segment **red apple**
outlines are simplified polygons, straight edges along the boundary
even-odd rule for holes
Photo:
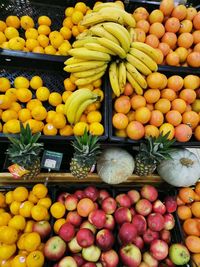
[[[169,230],[163,229],[160,233],[160,239],[164,241],[168,244],[171,242],[171,234]]]
[[[65,206],[67,211],[71,211],[76,210],[76,209],[78,202],[78,198],[74,195],[68,195],[65,200]]]
[[[102,201],[102,206],[101,206],[103,210],[104,210],[106,214],[113,214],[115,211],[117,207],[117,204],[114,198],[110,197],[107,198]]]
[[[85,196],[85,195],[83,190],[76,190],[74,194],[79,200],[86,197]]]
[[[82,267],[96,267],[96,264],[91,262],[87,262],[83,264]]]
[[[120,227],[119,232],[119,238],[122,243],[123,244],[125,245],[129,243],[132,243],[134,238],[137,236],[137,230],[135,226],[131,223],[125,223]]]
[[[166,257],[165,262],[168,267],[175,267],[176,265],[168,258],[167,259]]]
[[[66,192],[62,192],[62,194],[61,192],[57,198],[57,201],[62,203],[63,205],[65,202],[66,197],[70,194]]]
[[[132,215],[129,209],[125,207],[121,207],[117,209],[114,214],[115,221],[120,225],[126,222],[131,222],[132,218]]]
[[[131,201],[131,204],[134,204],[138,202],[140,198],[140,194],[137,190],[131,189],[133,190],[128,191],[128,193],[127,193]]]
[[[153,212],[163,214],[161,215],[165,214],[166,210],[166,208],[164,204],[158,199],[153,203]]]
[[[113,245],[115,240],[113,235],[111,231],[107,229],[103,229],[99,231],[96,236],[96,245],[103,251],[107,251],[111,249]]]
[[[142,238],[143,237],[137,236],[133,239],[132,243],[135,245],[141,250],[144,248],[144,242]]]
[[[96,229],[94,225],[92,225],[89,221],[85,221],[80,225],[80,229],[85,228],[90,230],[95,234],[96,233]]]
[[[95,202],[94,205],[94,210],[100,209],[99,208],[99,206],[97,202]]]
[[[150,202],[154,202],[158,197],[158,192],[156,188],[154,186],[150,185],[144,185],[141,189],[140,193],[142,197],[150,201]]]
[[[68,222],[75,226],[75,227],[79,227],[82,221],[82,217],[79,215],[77,211],[71,211],[67,213],[66,222]]]
[[[157,213],[153,213],[149,215],[147,219],[148,226],[151,230],[155,231],[159,231],[158,232],[162,230],[164,227],[164,218],[161,214]]]
[[[135,208],[136,212],[140,214],[141,215],[146,216],[150,214],[152,210],[152,205],[150,201],[146,199],[141,199],[136,203]]]
[[[130,208],[131,206],[131,200],[128,195],[127,195],[123,193],[118,195],[117,195],[116,199],[115,197],[117,203],[119,207],[123,207]]]
[[[87,261],[92,262],[97,262],[99,260],[101,253],[100,247],[99,249],[97,246],[93,245],[92,246],[85,248],[83,248],[82,253],[83,258]]]
[[[86,263],[84,259],[83,259],[81,254],[77,254],[73,255],[73,257],[74,258],[76,262],[78,267],[80,267],[85,263]]]
[[[162,240],[158,239],[153,241],[152,241],[150,245],[150,251],[153,257],[158,260],[163,260],[167,257],[169,248],[168,249],[168,244]]]
[[[175,225],[175,221],[173,215],[171,214],[165,214],[164,217],[164,229],[168,230],[172,230],[173,229]]]
[[[159,237],[159,233],[151,230],[152,229],[147,229],[143,235],[143,239],[145,244],[149,244],[154,240],[158,239]]]
[[[158,262],[149,252],[145,252],[143,255],[143,261],[149,266],[154,267],[158,267]]]
[[[90,213],[88,217],[89,222],[94,225],[97,229],[99,229],[103,228],[106,221],[106,214],[103,210],[97,209],[99,210],[95,210],[91,212]]]
[[[115,250],[111,249],[113,250],[105,251],[107,252],[102,252],[101,255],[100,259],[103,266],[106,267],[117,267],[119,262],[119,259],[118,255]]]
[[[166,196],[164,200],[165,205],[168,213],[172,213],[176,211],[177,207],[177,202],[175,196]]]
[[[132,244],[128,244],[128,245],[122,247],[119,252],[122,262],[122,263],[128,267],[138,267],[140,265],[142,257],[140,250],[136,246]]]
[[[134,208],[132,207],[129,209],[132,215],[132,217],[135,216],[136,213]]]
[[[107,193],[109,192],[103,189],[102,188],[99,192],[98,203],[101,204],[103,200],[111,196],[109,195],[111,194]]]
[[[45,243],[44,248],[44,256],[48,259],[53,261],[57,261],[61,259],[65,253],[66,249],[66,243],[58,236],[53,236]]]
[[[76,234],[78,244],[82,247],[88,247],[94,244],[94,235],[92,231],[88,229],[84,228],[83,228],[79,230],[78,229],[77,236]]]
[[[84,190],[84,193],[86,197],[90,198],[91,200],[95,202],[98,198],[99,196],[99,192],[95,187],[91,186],[88,186],[90,187],[86,187]]]
[[[137,214],[134,217],[133,215],[132,224],[136,227],[138,234],[139,235],[143,234],[146,230],[147,228],[147,223],[145,217],[141,215]]]
[[[58,264],[58,267],[77,267],[77,264],[74,258],[70,256],[66,256],[60,260]]]
[[[115,221],[113,215],[106,214],[106,221],[104,225],[104,228],[111,230],[113,230],[115,226]]]
[[[64,241],[69,242],[74,237],[75,233],[75,227],[70,223],[64,223],[60,228],[58,233],[59,235]]]
[[[69,243],[68,241],[68,246],[69,250],[73,253],[77,253],[81,252],[82,248],[77,241],[77,237],[74,237]]]
[[[42,240],[43,240],[48,237],[51,231],[51,226],[49,222],[47,221],[37,221],[39,222],[35,222],[33,225],[32,231],[35,232],[39,233],[40,236]]]

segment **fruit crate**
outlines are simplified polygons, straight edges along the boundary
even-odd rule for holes
[[[139,140],[133,140],[127,137],[126,138],[122,137],[119,137],[115,136],[114,132],[114,128],[112,124],[112,119],[114,112],[114,102],[112,97],[112,93],[111,89],[108,92],[108,99],[109,97],[108,104],[109,115],[108,124],[109,140],[112,142],[123,143],[127,143],[135,146],[139,146],[139,144],[145,139],[143,138]],[[188,68],[183,67],[181,68],[176,67],[172,68],[169,66],[163,66],[163,68],[162,69],[158,69],[158,73],[159,72],[166,75],[168,77],[167,78],[173,75],[178,75],[184,78],[186,76],[189,74],[193,74],[199,76],[200,76],[200,72],[199,74],[200,69],[198,67],[198,70],[190,67],[191,71],[188,71]],[[198,147],[200,146],[200,142],[194,138],[194,136],[192,136],[192,138],[187,142],[180,142],[176,141],[173,146],[182,147]],[[177,68],[177,71],[174,72],[174,68]],[[111,88],[111,87],[109,84],[109,88]]]
[[[51,64],[47,61],[39,62],[36,60],[31,61],[22,60],[24,59],[18,60],[8,60],[0,58],[0,77],[5,77],[9,79],[12,84],[14,80],[17,76],[23,76],[29,79],[35,75],[41,76],[45,86],[49,88],[50,92],[64,92],[63,82],[69,75],[61,69],[63,69],[64,65],[59,63]],[[100,141],[106,140],[108,136],[108,132],[107,117],[108,119],[107,110],[107,79],[103,79],[102,89],[104,92],[104,99],[102,103],[102,106],[100,110],[102,114],[102,123],[104,127],[104,134],[100,137]],[[57,141],[64,142],[75,139],[73,136],[62,136],[58,135],[54,136],[48,136],[42,135],[40,140],[44,142],[50,142]],[[54,109],[48,102],[43,102],[45,107],[46,107],[47,111]],[[8,139],[2,132],[0,135],[0,142]],[[34,99],[35,91],[32,90],[33,96]]]

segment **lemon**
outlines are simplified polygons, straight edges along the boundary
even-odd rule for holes
[[[29,39],[27,39],[25,44],[27,49],[30,51],[31,51],[36,47],[39,45],[39,41],[35,39],[31,38]]]
[[[21,255],[19,255],[15,256],[11,261],[11,265],[9,266],[14,267],[24,267],[28,266],[26,264],[26,257]]]
[[[0,259],[8,260],[15,252],[16,250],[16,246],[15,244],[9,245],[4,244],[0,244]],[[1,264],[1,266],[4,266],[4,264]]]
[[[73,23],[71,17],[68,17],[64,19],[63,22],[63,26],[68,28],[71,29],[72,29],[73,25]]]
[[[45,48],[46,47],[49,45],[49,39],[46,35],[42,34],[40,34],[37,39],[41,47]]]
[[[9,49],[14,50],[23,50],[23,49],[25,45],[25,40],[23,38],[19,37],[15,37],[11,39],[10,39],[8,43]]]
[[[22,76],[19,76],[15,78],[14,82],[14,86],[16,89],[23,88],[27,88],[28,90],[29,86],[29,80],[26,78]]]
[[[25,236],[24,243],[25,250],[30,251],[28,252],[34,251],[38,248],[41,242],[41,240],[40,235],[36,232],[31,232],[33,233],[29,233]]]
[[[68,125],[66,125],[61,129],[59,131],[60,135],[63,136],[72,136],[73,134],[73,130],[72,126]]]
[[[8,109],[11,105],[12,102],[11,101],[7,95],[0,95],[0,109]]]
[[[16,93],[17,97],[20,102],[25,103],[31,100],[32,98],[32,93],[29,89],[25,88],[19,88]]]
[[[24,30],[26,30],[30,28],[34,28],[34,23],[33,19],[29,16],[22,16],[20,20],[21,26]]]
[[[67,17],[71,17],[72,13],[73,15],[74,9],[73,7],[69,7],[65,9],[65,16]]]
[[[83,18],[83,13],[78,10],[75,10],[72,15],[71,17],[73,24],[78,24]]]
[[[6,226],[1,226],[0,229],[0,242],[2,242],[8,245],[14,244],[17,240],[18,236],[18,233],[16,229],[12,227]]]
[[[15,110],[16,112],[20,112],[18,111],[21,110],[21,105],[17,102],[12,102],[10,106],[10,109]]]
[[[76,88],[75,82],[74,84],[71,80],[71,78],[66,78],[64,81],[64,86],[66,91],[74,91]]]
[[[60,54],[60,55],[64,55],[64,56],[68,55],[68,52],[71,48],[71,43],[70,45],[69,41],[66,40],[66,41],[61,44],[58,48],[58,50]]]
[[[4,49],[10,49],[9,46],[9,42],[3,42],[1,45],[2,40],[1,42],[1,38],[4,36],[1,36],[2,33],[0,32],[0,47]],[[6,37],[5,36],[5,38],[6,38]]]
[[[9,227],[13,227],[15,229],[19,231],[20,229],[22,232],[22,229],[23,231],[26,225],[26,221],[25,218],[21,215],[16,215],[14,216],[10,219],[10,220],[8,224]]]
[[[43,198],[39,199],[38,204],[41,205],[42,205],[48,209],[49,209],[52,203],[51,199],[48,197]]]
[[[38,31],[34,28],[28,28],[25,33],[26,40],[27,39],[37,39],[38,37]]]
[[[18,113],[18,117],[21,122],[24,122],[32,118],[30,110],[26,108],[21,109]]]
[[[39,221],[44,220],[45,218],[48,214],[47,208],[41,205],[38,204],[34,206],[31,210],[31,215],[34,220]]]
[[[13,119],[17,119],[18,117],[18,116],[17,112],[11,109],[10,109],[3,111],[2,115],[2,119],[5,123],[6,122]]]
[[[36,107],[32,109],[31,114],[34,119],[37,120],[41,121],[45,119],[47,115],[47,111],[46,111],[45,107],[41,106],[36,106]]]
[[[87,122],[91,124],[92,123],[97,122],[101,122],[102,118],[102,116],[100,112],[98,111],[92,111],[88,113],[87,116]]]
[[[19,210],[19,214],[24,217],[29,218],[27,217],[31,217],[31,210],[34,205],[33,203],[29,201],[24,201],[26,202],[21,203]]]
[[[49,54],[54,55],[56,53],[56,49],[51,45],[47,45],[49,46],[46,46],[44,50],[46,54]]]
[[[43,47],[39,46],[36,46],[33,50],[32,52],[37,53],[44,53],[44,51]]]
[[[61,33],[57,31],[52,31],[49,35],[50,42],[53,47],[55,48],[59,48],[59,47],[64,41],[64,39]]]
[[[9,40],[15,37],[19,37],[19,33],[18,30],[13,27],[7,27],[4,32],[5,35],[8,40]]]
[[[12,203],[13,199],[13,192],[12,191],[8,191],[5,196],[6,198],[6,204],[8,205]]]
[[[49,98],[50,92],[48,88],[46,87],[39,87],[36,92],[36,96],[38,100],[39,99],[41,101],[47,101]]]
[[[2,32],[0,32],[0,45],[2,45],[5,41],[6,43],[6,37],[4,33]],[[2,46],[2,48],[3,48],[3,47]]]
[[[83,122],[80,122],[76,123],[73,129],[74,135],[81,136],[84,134],[85,128],[88,132],[89,128],[89,127],[87,123]]]
[[[56,113],[56,114],[53,119],[52,122],[52,123],[55,127],[55,128],[59,129],[63,128],[66,124],[66,119],[64,115],[65,114],[60,113]]]
[[[51,136],[55,136],[57,134],[57,130],[53,124],[52,123],[48,123],[44,126],[43,131],[44,135]]]
[[[1,20],[0,21],[0,31],[3,32],[6,28],[7,26],[5,22]]]
[[[56,106],[62,103],[62,98],[60,94],[56,92],[51,93],[49,96],[49,100],[48,98],[49,103],[53,106]]]
[[[65,40],[69,40],[71,38],[72,34],[72,33],[70,29],[66,27],[62,27],[60,30],[60,32]]]
[[[44,123],[42,121],[38,121],[33,119],[28,119],[30,120],[27,120],[24,124],[25,127],[28,123],[30,127],[33,134],[34,133],[41,132],[44,126]]]
[[[91,123],[89,127],[89,131],[92,135],[96,135],[99,136],[103,134],[104,132],[104,128],[102,124],[98,122],[95,122]]]
[[[11,87],[10,82],[7,78],[4,77],[1,77],[0,80],[0,92],[6,92],[9,88],[10,90],[10,85]]]
[[[85,3],[83,2],[78,2],[77,4],[76,2],[75,9],[76,10],[77,10],[84,14],[86,13],[88,9]]]
[[[65,114],[65,105],[63,104],[59,104],[56,108],[56,112],[59,113]]]
[[[41,16],[38,18],[38,25],[44,25],[51,26],[51,19],[47,16],[43,16],[45,15]]]
[[[13,88],[8,89],[5,93],[5,95],[7,95],[11,101],[15,102],[17,99],[16,93],[17,89]]]
[[[38,106],[42,106],[42,102],[40,100],[36,99],[34,99],[30,100],[26,105],[26,109],[27,107],[30,111],[31,110],[35,107]]]
[[[52,122],[54,117],[56,114],[56,112],[52,110],[51,110],[47,112],[46,122],[49,123],[51,123]]]
[[[12,119],[8,121],[4,124],[8,132],[9,133],[16,134],[20,132],[20,121],[16,119]]]
[[[65,91],[64,93],[63,91],[62,98],[63,102],[65,103],[68,98],[72,93],[71,91]]]
[[[11,217],[10,213],[6,212],[2,212],[0,215],[0,227],[3,226],[4,226],[8,225],[9,221],[11,218]]]

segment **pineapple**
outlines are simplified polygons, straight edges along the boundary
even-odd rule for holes
[[[41,134],[42,133],[37,133],[33,135],[32,136],[31,130],[29,124],[27,124],[25,128],[21,122],[20,127],[20,132],[19,137],[14,137],[8,136],[8,140],[9,139],[11,143],[8,148],[6,153],[8,154],[9,159],[12,163],[17,164],[22,167],[29,171],[29,173],[23,175],[24,180],[25,179],[34,179],[40,172],[40,160],[39,155],[43,147],[43,143],[37,143],[38,140]]]
[[[169,133],[168,133],[164,135],[160,134],[158,138],[152,137],[147,137],[145,141],[146,142],[141,143],[140,145],[139,152],[136,157],[135,160],[135,173],[140,176],[143,176],[152,174],[155,170],[157,166],[162,160],[171,158],[169,153],[173,150],[170,146],[175,142],[175,139],[171,140],[168,140],[168,137]]]
[[[73,157],[70,163],[70,170],[73,176],[77,178],[82,179],[86,177],[90,171],[93,166],[96,162],[97,157],[100,153],[100,146],[98,143],[98,137],[92,135],[85,130],[84,135],[79,137],[80,136],[75,136],[75,140],[72,143],[73,146],[75,151],[73,155]]]

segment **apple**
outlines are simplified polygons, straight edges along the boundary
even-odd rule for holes
[[[149,215],[147,219],[148,226],[151,230],[155,231],[159,231],[158,232],[162,230],[164,227],[164,217],[159,213],[153,213]]]
[[[106,221],[104,225],[104,228],[111,230],[113,230],[115,226],[115,221],[113,215],[107,214],[106,215]]]
[[[95,202],[94,205],[94,210],[100,209],[99,208],[99,206],[97,202]]]
[[[111,194],[107,193],[109,192],[103,189],[102,188],[99,192],[98,203],[101,204],[103,200],[111,196],[109,195]]]
[[[140,267],[149,267],[149,265],[144,262],[141,262],[139,266]]]
[[[95,234],[96,233],[96,229],[94,225],[93,225],[88,221],[87,220],[85,221],[80,225],[80,229],[85,228],[90,230]]]
[[[175,225],[175,221],[173,215],[171,214],[165,214],[164,217],[164,229],[168,230],[172,230],[173,229]]]
[[[75,227],[79,227],[82,221],[82,217],[79,215],[77,211],[69,211],[67,214],[66,218],[66,222],[68,222],[75,226]]]
[[[82,249],[82,248],[77,241],[77,237],[74,237],[69,243],[68,241],[68,246],[69,250],[73,253],[79,253]]]
[[[151,230],[152,229],[147,229],[143,235],[143,239],[145,244],[149,244],[154,240],[158,239],[159,237],[159,233]]]
[[[126,222],[131,222],[132,218],[132,215],[129,209],[125,207],[121,207],[117,209],[114,214],[115,221],[120,225]]]
[[[137,236],[133,239],[132,243],[135,245],[141,250],[144,248],[144,242],[142,238],[143,237]]]
[[[91,262],[87,262],[83,264],[82,267],[96,267],[96,264]]]
[[[172,262],[176,265],[184,265],[188,263],[190,259],[190,253],[187,248],[187,247],[181,244],[177,243],[173,244],[172,244],[169,249],[169,257]]]
[[[86,263],[81,254],[77,254],[73,255],[73,257],[75,260],[78,266],[79,267],[80,267],[85,263]]]
[[[58,264],[58,267],[78,267],[77,263],[76,262],[73,257],[69,256],[66,256],[60,260]]]
[[[150,185],[144,185],[141,189],[140,193],[142,197],[150,201],[150,202],[154,202],[158,197],[158,192],[156,188],[154,186]]]
[[[92,246],[85,248],[82,249],[82,254],[83,258],[87,261],[93,262],[97,262],[99,260],[101,253],[100,247],[99,249],[97,246],[93,245]]]
[[[150,201],[146,199],[141,199],[136,203],[135,208],[136,212],[141,215],[146,216],[150,214],[152,210],[152,205]]]
[[[119,232],[119,238],[122,243],[123,244],[125,245],[129,243],[132,243],[133,239],[137,236],[137,230],[135,226],[131,223],[125,223],[120,227]]]
[[[171,242],[171,234],[169,230],[163,229],[160,233],[160,239],[164,241],[168,244]]]
[[[165,262],[168,267],[175,267],[175,264],[168,258],[167,259],[166,257]]]
[[[115,199],[119,207],[123,207],[130,208],[131,206],[131,200],[128,195],[127,195],[123,193],[118,195],[117,196]]]
[[[78,198],[74,195],[68,195],[65,199],[65,207],[67,211],[71,211],[76,210],[76,209],[78,202]]]
[[[145,252],[143,255],[143,261],[149,266],[154,267],[158,267],[158,262],[149,252]]]
[[[85,195],[83,190],[76,190],[74,194],[78,199],[79,200],[86,197],[85,196]]]
[[[35,232],[37,232],[40,236],[42,240],[43,240],[48,237],[51,231],[51,226],[49,222],[47,221],[37,221],[39,222],[35,222],[33,225],[32,231]]]
[[[138,202],[140,198],[140,194],[137,190],[131,189],[133,190],[128,191],[128,193],[127,193],[131,201],[131,204],[134,204]]]
[[[61,192],[57,198],[57,201],[63,204],[65,203],[65,198],[70,194],[66,192],[62,192],[62,194]]]
[[[67,222],[68,223],[64,223],[60,228],[58,233],[61,238],[65,241],[68,242],[74,237],[75,233],[75,228],[72,224]]]
[[[48,259],[54,261],[60,260],[63,256],[66,250],[66,243],[58,236],[52,236],[54,237],[49,238],[47,242],[45,243],[44,248],[44,256]]]
[[[106,267],[117,267],[119,262],[119,258],[118,255],[115,250],[111,249],[111,250],[104,252],[101,253],[101,255],[100,260],[103,266]]]
[[[177,202],[175,196],[166,196],[164,200],[164,204],[165,202],[166,209],[168,213],[172,213],[176,211],[177,207]]]
[[[98,262],[96,263],[96,267],[103,267],[102,263]]]
[[[99,231],[96,236],[96,245],[103,251],[107,251],[111,249],[114,243],[115,239],[111,231],[107,229],[103,229]]]
[[[163,202],[158,199],[153,203],[153,212],[163,214],[161,215],[165,214],[166,210],[166,207],[163,203]]]
[[[106,214],[113,214],[115,211],[117,207],[117,204],[114,198],[110,197],[107,198],[102,201],[102,202],[101,206],[103,210],[104,210]]]
[[[128,244],[120,248],[119,254],[123,264],[127,266],[128,267],[138,267],[140,265],[142,257],[140,250],[136,246],[132,244]]]
[[[165,241],[158,239],[153,241],[152,241],[150,245],[150,251],[153,257],[158,260],[163,260],[167,257],[168,253],[168,245]]]
[[[88,217],[89,222],[94,225],[97,229],[99,229],[103,228],[106,221],[106,215],[105,211],[98,209],[96,210],[95,210],[91,212],[90,213]]]
[[[132,215],[133,218],[136,214],[135,209],[132,207],[129,209]]]
[[[145,217],[141,215],[137,214],[134,217],[133,215],[132,223],[136,228],[139,236],[140,235],[141,235],[146,231],[147,227],[147,223]]]
[[[86,197],[91,199],[91,200],[95,202],[98,198],[99,196],[99,192],[95,187],[91,186],[88,186],[90,187],[86,187],[84,190],[84,193]]]
[[[79,230],[78,231],[76,236],[77,240],[77,241],[80,246],[84,248],[87,247],[88,247],[94,244],[94,235],[92,231],[88,229],[84,228],[83,228]]]

